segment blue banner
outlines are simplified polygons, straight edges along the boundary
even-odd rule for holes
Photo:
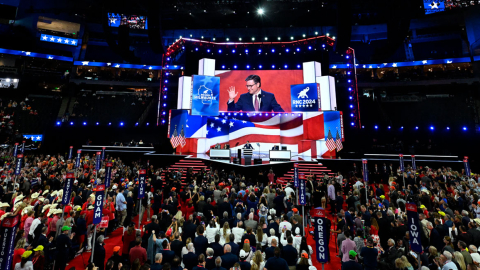
[[[78,45],[78,41],[77,39],[61,37],[59,36],[55,36],[51,35],[41,34],[40,39],[41,41],[55,43],[60,44],[73,46],[77,46]]]
[[[317,83],[310,83],[308,84],[304,84],[292,85],[290,86],[291,94],[291,104],[292,112],[300,112],[319,111],[319,96],[318,91],[319,87]]]
[[[413,155],[411,155],[412,165],[413,170],[416,170],[416,163],[415,156]]]
[[[77,155],[75,163],[75,168],[79,168],[80,166],[81,154],[81,150],[77,150]]]
[[[21,152],[24,153],[25,151],[25,141],[22,142]]]
[[[362,159],[362,164],[363,174],[363,178],[366,183],[369,181],[368,176],[368,166],[367,161],[366,159]]]
[[[146,175],[146,171],[145,169],[141,169],[140,171],[139,169],[139,182],[138,197],[139,199],[143,199],[145,195],[145,187]]]
[[[68,159],[71,159],[73,154],[73,146],[70,146],[69,152],[68,155]]]
[[[329,232],[329,228],[327,228],[325,210],[319,207],[311,210],[311,216],[314,217],[315,222],[314,231],[314,237],[316,245],[316,253],[317,261],[321,263],[327,263],[329,259],[329,251],[328,244]]]
[[[102,150],[101,159],[102,161],[105,160],[105,149],[107,148],[103,147]]]
[[[404,159],[403,154],[399,154],[400,169],[403,173],[404,171]]]
[[[68,205],[70,201],[73,183],[74,181],[74,173],[72,172],[68,172],[66,176],[66,179],[63,191],[62,205]]]
[[[431,14],[445,11],[445,0],[423,0],[424,4],[424,8],[425,14]]]
[[[97,152],[96,156],[96,160],[95,167],[98,174],[99,169],[100,171],[101,165],[101,152]]]
[[[410,238],[410,244],[411,250],[415,252],[420,253],[424,250],[422,250],[421,239],[421,227],[419,227],[419,217],[416,204],[412,203],[407,203],[406,206],[408,222]]]
[[[20,175],[21,171],[22,164],[24,156],[21,152],[20,154],[17,155],[15,171],[15,175]]]
[[[16,157],[18,152],[18,148],[19,144],[17,143],[15,143],[13,152],[13,156]]]
[[[93,220],[93,224],[98,224],[101,222],[103,214],[102,213],[104,200],[105,194],[105,186],[103,185],[97,185],[97,186],[94,191],[96,191],[95,196],[94,215]]]
[[[304,174],[300,174],[299,187],[299,205],[306,205],[306,187],[305,178]]]
[[[0,235],[3,237],[0,237],[0,269],[5,270],[10,270],[12,266],[14,250],[14,242],[18,225],[19,227],[19,215],[9,216],[5,217],[1,222],[0,231]]]
[[[299,182],[298,167],[298,163],[295,163],[294,166],[294,187],[298,188],[297,187],[299,186]]]
[[[24,133],[23,138],[28,139],[30,139],[35,142],[39,142],[43,141],[43,135],[41,134],[25,134]]]
[[[105,176],[105,186],[107,189],[110,185],[112,172],[113,163],[112,162],[108,162],[106,163]]]
[[[192,101],[192,106],[191,115],[219,116],[219,105],[220,83],[220,79],[219,77],[199,75],[193,75]]]
[[[464,156],[464,161],[463,159],[465,174],[468,176],[470,176],[471,173],[469,172],[471,171],[470,168],[468,158],[467,156]]]

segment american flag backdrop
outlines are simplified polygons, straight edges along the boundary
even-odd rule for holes
[[[182,148],[186,145],[185,133],[184,132],[183,126],[182,125],[180,136],[178,136],[179,144],[180,144]]]
[[[330,152],[336,149],[336,145],[330,130],[328,132],[328,136],[326,141],[326,145],[328,149]]]
[[[172,145],[173,148],[179,147],[178,146],[180,143],[179,138],[176,127],[175,128],[174,133],[172,135],[170,139],[170,141]]]
[[[343,146],[341,138],[339,134],[339,132],[337,128],[336,136],[336,140],[335,140],[337,151],[337,152],[343,149]]]

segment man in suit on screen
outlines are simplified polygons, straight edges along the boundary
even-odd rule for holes
[[[235,102],[238,92],[235,92],[235,87],[231,86],[228,90],[229,98],[227,105],[228,105],[228,111],[247,111],[278,112],[284,112],[284,111],[275,99],[275,95],[261,89],[261,78],[257,75],[249,75],[245,80],[248,93],[241,94],[239,99]]]
[[[253,147],[249,142],[248,140],[247,142],[244,146],[243,149],[255,149]]]

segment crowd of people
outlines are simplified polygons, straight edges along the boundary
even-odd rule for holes
[[[314,247],[307,240],[313,230],[309,215],[301,216],[293,184],[277,184],[274,177],[265,177],[260,179],[212,168],[199,171],[164,168],[138,162],[125,163],[118,158],[106,157],[113,165],[111,185],[106,189],[102,215],[109,218],[108,228],[97,227],[93,222],[96,186],[105,181],[105,163],[96,171],[96,158],[88,153],[82,156],[79,168],[75,168],[76,160],[69,160],[62,156],[26,154],[20,175],[14,176],[14,159],[7,149],[2,154],[6,163],[0,172],[0,219],[19,214],[19,225],[15,237],[12,270],[69,269],[68,263],[79,254],[90,254],[94,259],[86,269],[112,270],[183,269],[194,270],[251,269],[315,270]],[[466,176],[445,166],[437,170],[426,167],[415,170],[407,166],[404,172],[392,167],[380,175],[375,168],[371,172],[371,182],[365,183],[362,178],[362,171],[355,166],[333,177],[318,178],[314,175],[307,176],[307,209],[321,207],[331,214],[327,220],[327,235],[335,235],[337,250],[330,249],[330,262],[340,261],[342,269],[361,269],[410,270],[420,267],[433,270],[476,270],[480,259],[477,249],[480,244],[480,209],[479,202],[480,183],[477,175]],[[407,202],[415,202],[418,206],[423,254],[412,252],[405,207]],[[111,257],[106,258],[105,241],[117,229],[123,234],[122,245],[115,246]],[[67,172],[75,172],[70,203],[62,206],[63,190]],[[139,199],[139,169],[147,169],[145,198]],[[145,221],[139,227],[138,219]]]

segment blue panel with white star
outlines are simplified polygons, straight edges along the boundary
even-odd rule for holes
[[[77,46],[78,45],[78,41],[79,40],[70,38],[55,36],[51,35],[41,34],[40,39],[42,41],[46,42],[50,42],[60,44],[73,46]]]

